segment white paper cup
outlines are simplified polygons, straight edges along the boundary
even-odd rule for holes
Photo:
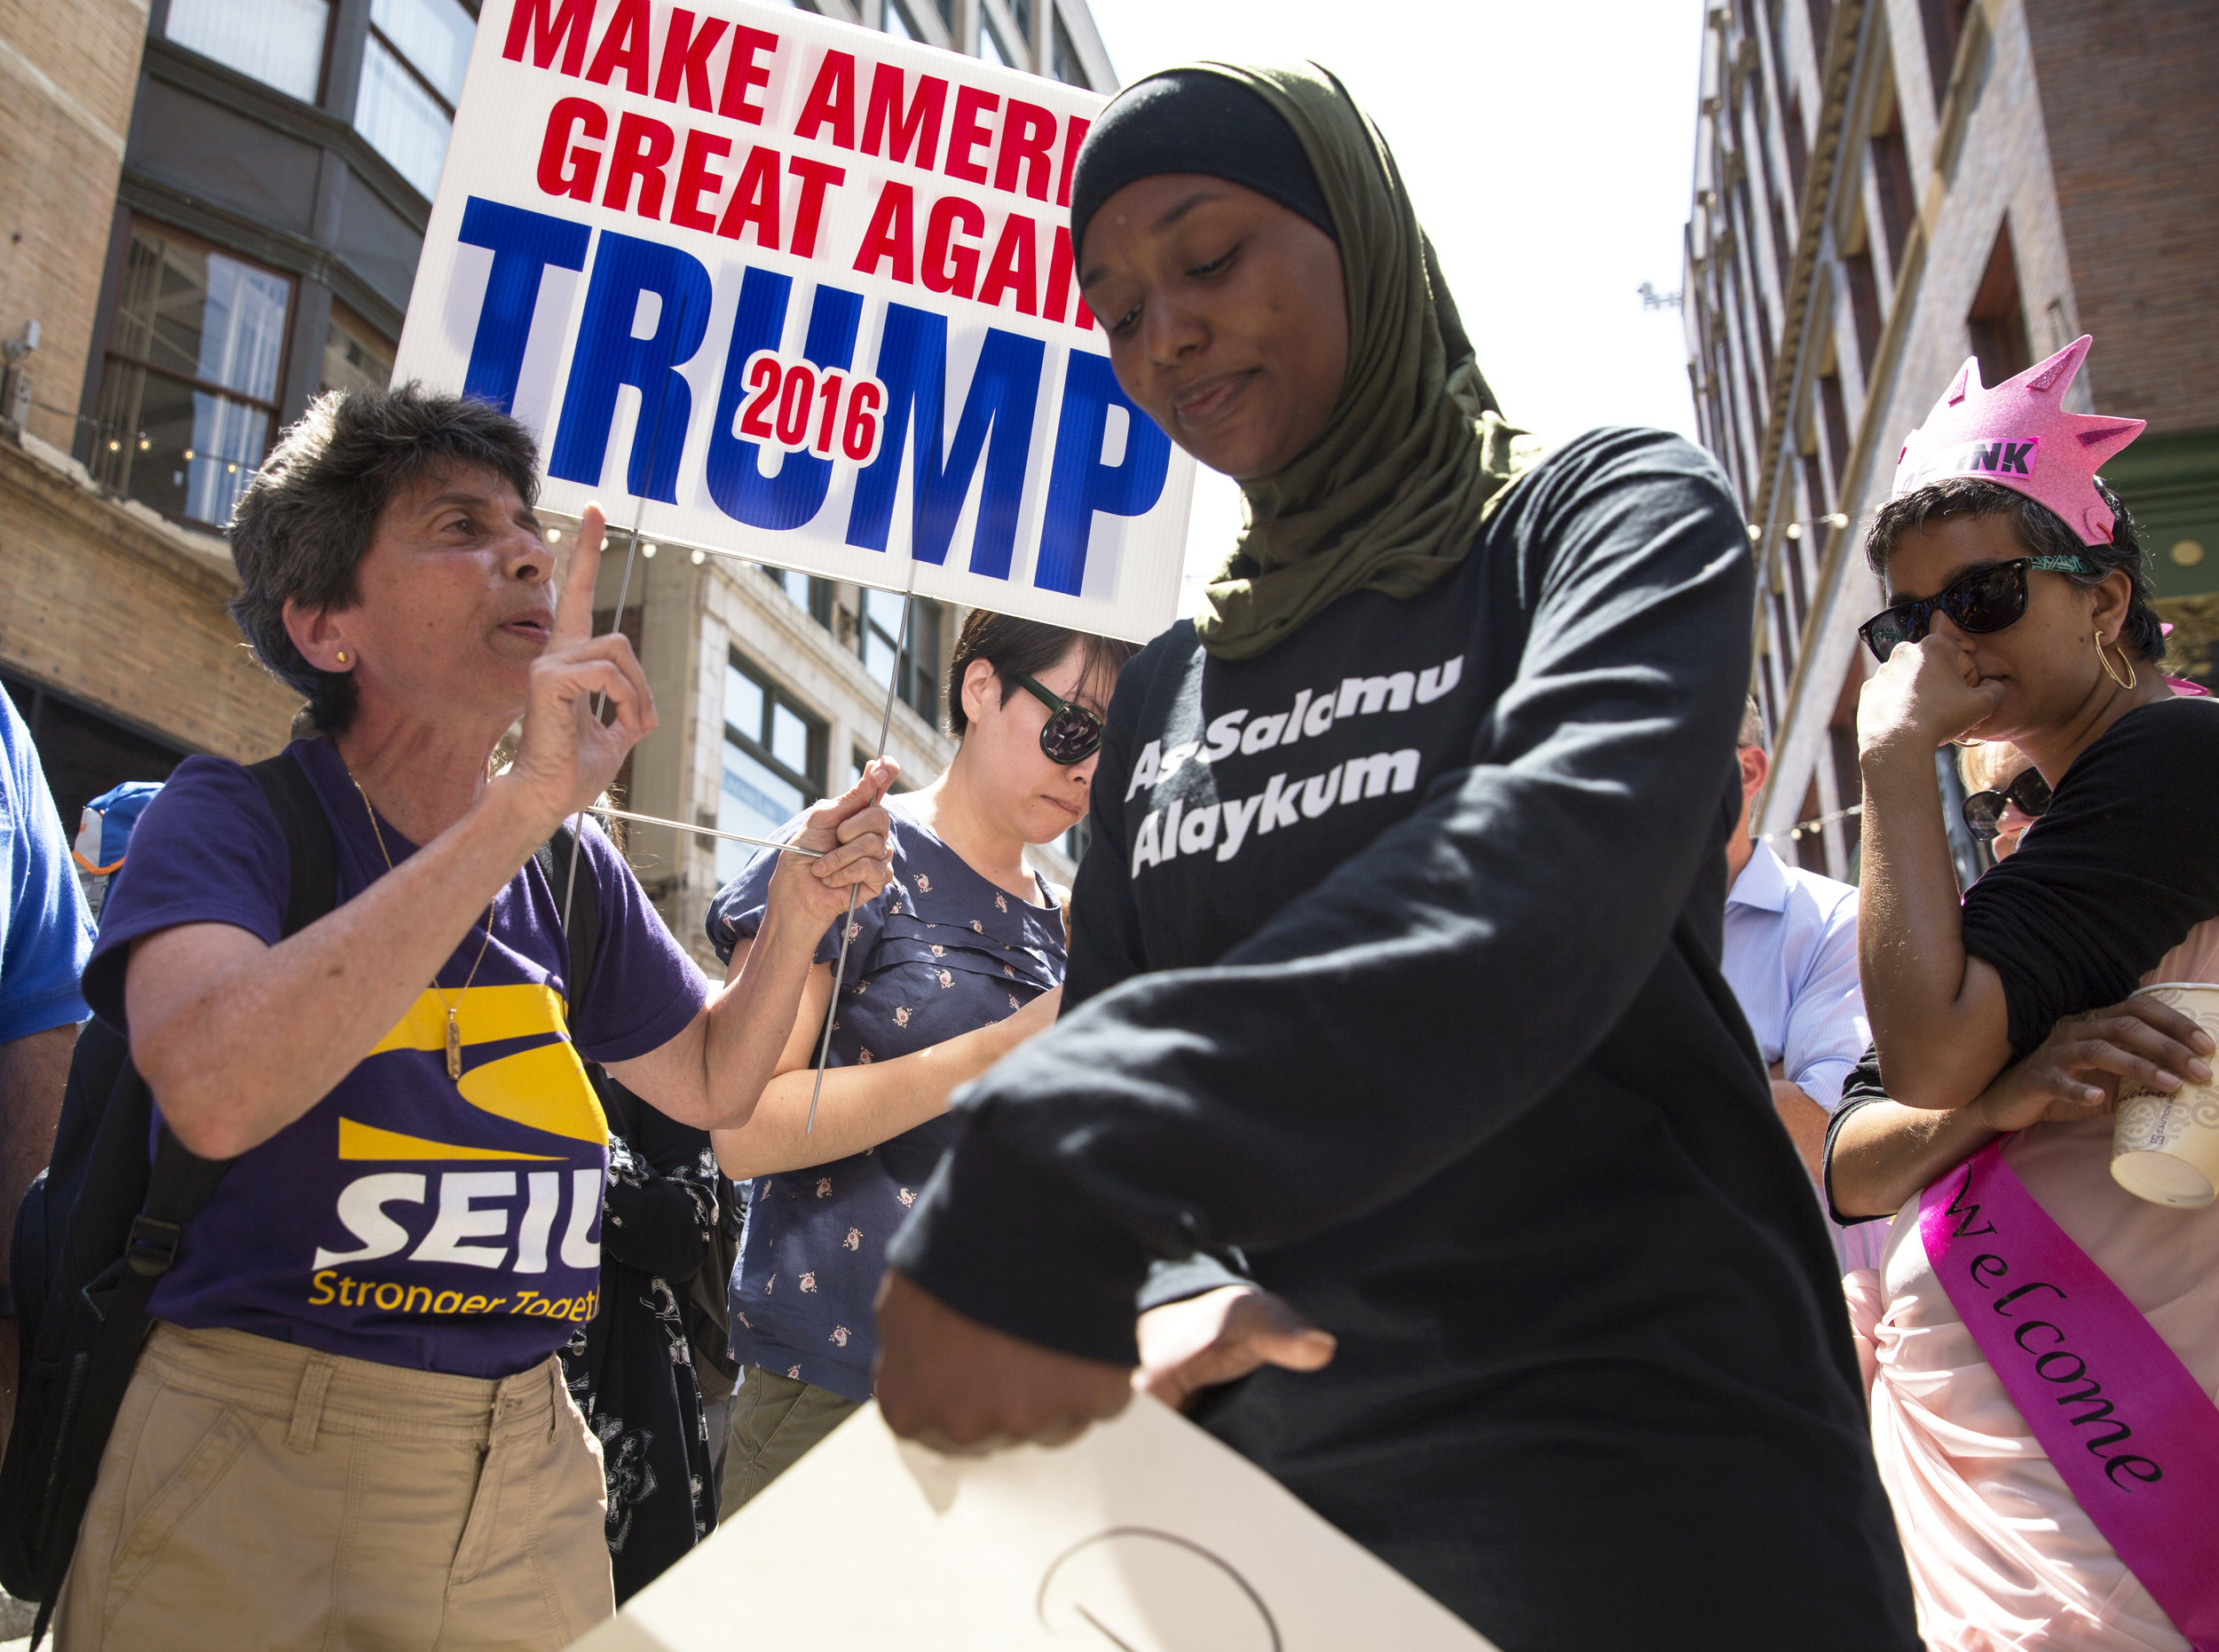
[[[2115,1124],[2111,1174],[2121,1188],[2146,1201],[2175,1208],[2195,1209],[2209,1205],[2219,1194],[2219,1079],[2205,1084],[2187,1083],[2172,1094],[2122,1090]],[[2166,983],[2143,989],[2136,996],[2148,996],[2187,1016],[2219,1041],[2219,984]]]

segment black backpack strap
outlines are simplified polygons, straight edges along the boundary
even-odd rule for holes
[[[284,834],[290,864],[290,884],[281,934],[289,937],[329,913],[336,903],[336,848],[328,819],[307,775],[288,751],[249,766]]]
[[[597,884],[588,862],[580,860],[573,889],[570,864],[579,854],[579,834],[565,824],[535,852],[535,858],[554,894],[559,913],[567,894],[570,909],[565,934],[568,976],[566,984],[571,1021],[575,1022],[578,1004],[590,976],[600,937],[601,917]]]

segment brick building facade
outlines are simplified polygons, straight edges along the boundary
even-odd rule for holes
[[[2204,113],[2219,86],[2219,10],[2189,0],[2120,6],[2099,0],[1734,0],[1709,12],[1684,307],[1699,425],[1741,492],[1761,574],[1755,687],[1773,734],[1773,776],[1758,806],[1758,826],[1812,867],[1853,878],[1857,854],[1854,707],[1868,667],[1854,627],[1883,602],[1860,552],[1861,533],[1891,485],[1895,451],[1969,354],[1992,384],[2087,331],[2097,343],[2074,395],[2081,409],[2148,418],[2150,431],[2106,470],[2140,520],[2182,671],[2210,673],[2219,545],[2219,343],[2196,304],[2219,243]]]
[[[0,3],[0,151],[10,162],[0,172],[0,328],[9,344],[6,380],[0,387],[0,677],[32,724],[66,820],[91,796],[123,778],[160,778],[188,749],[259,756],[282,737],[294,707],[244,655],[222,606],[235,583],[223,541],[97,485],[86,467],[78,415],[89,364],[100,359],[101,295],[147,34],[144,14],[128,6],[43,4]]]
[[[10,342],[0,395],[0,680],[28,720],[65,820],[119,780],[161,779],[191,752],[251,760],[281,747],[298,701],[254,665],[224,610],[237,585],[221,527],[269,446],[322,390],[387,382],[480,5],[478,0],[0,0],[0,336]],[[842,785],[876,740],[887,684],[900,687],[889,744],[912,785],[938,773],[954,749],[941,730],[940,679],[959,614],[920,600],[903,649],[899,597],[675,553],[638,562],[624,620],[657,692],[663,724],[627,766],[628,801],[641,812],[738,831],[769,831],[789,809]],[[823,14],[1106,91],[1115,77],[1084,0],[813,0]],[[644,827],[628,846],[666,920],[699,953],[706,901],[738,863],[730,844]],[[598,623],[612,624],[619,573],[610,568]],[[1070,858],[1052,847],[1040,858],[1051,875],[1069,878]]]

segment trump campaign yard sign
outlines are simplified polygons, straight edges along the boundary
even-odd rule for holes
[[[573,515],[596,499],[620,525],[640,510],[649,537],[869,584],[1130,638],[1149,638],[1174,617],[1193,465],[1117,387],[1101,331],[1078,293],[1067,214],[1075,154],[1103,99],[1082,91],[813,15],[731,0],[486,0],[398,355],[396,375],[507,407],[540,437],[549,508]]]

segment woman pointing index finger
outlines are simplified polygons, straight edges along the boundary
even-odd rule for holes
[[[1058,1435],[1112,1409],[1135,1355],[1133,1310],[1152,1264],[1238,1247],[1256,1280],[1339,1342],[1333,1358],[1206,1362],[1251,1377],[1208,1401],[1209,1427],[1349,1534],[1505,1646],[1915,1648],[1907,1584],[1869,1456],[1831,1255],[1715,961],[1753,589],[1743,526],[1711,461],[1659,431],[1591,431],[1522,473],[1384,139],[1323,71],[1205,64],[1154,77],[1125,92],[1090,134],[1072,193],[1079,268],[1125,393],[1194,454],[1242,480],[1249,522],[1195,620],[1172,627],[1120,676],[1095,783],[1097,834],[1078,873],[1065,1014],[959,1099],[961,1134],[890,1253],[878,1395],[896,1429],[956,1446]]]

